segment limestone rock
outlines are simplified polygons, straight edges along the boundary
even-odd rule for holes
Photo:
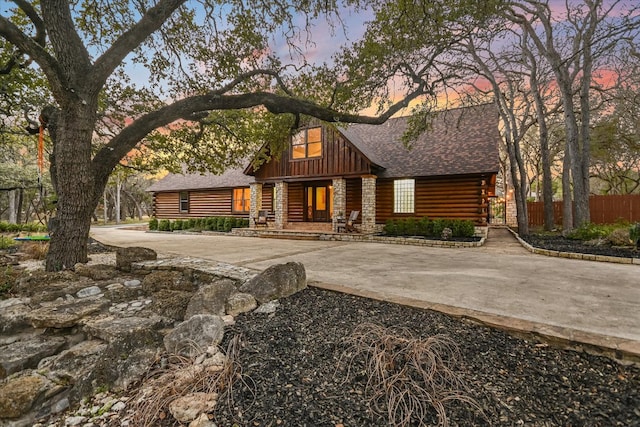
[[[89,322],[85,325],[84,330],[89,335],[110,343],[117,341],[128,340],[132,341],[132,346],[140,345],[146,341],[157,341],[159,334],[158,330],[165,326],[164,319],[159,317],[153,318],[128,317],[124,318],[105,318]]]
[[[125,248],[118,248],[116,251],[116,268],[121,271],[130,272],[132,263],[149,260],[157,260],[157,253],[152,249],[141,247],[127,247]]]
[[[164,338],[165,349],[170,353],[175,353],[182,354],[194,357],[204,352],[210,346],[219,344],[222,340],[224,333],[224,321],[218,316],[202,314],[195,315],[186,321],[180,324],[168,334]]]
[[[41,335],[36,335],[24,340],[20,340],[4,346],[0,346],[0,379],[19,371],[30,368],[35,368],[42,359],[58,352],[66,343],[65,339],[61,337],[45,337]]]
[[[96,313],[106,308],[110,303],[104,299],[84,299],[82,300],[67,302],[60,302],[40,308],[31,312],[28,316],[32,324],[36,328],[66,328],[78,325],[83,318]]]
[[[219,279],[207,285],[204,285],[194,294],[189,303],[185,315],[185,320],[196,314],[203,314],[224,315],[226,302],[231,295],[237,293],[236,282],[230,279]]]
[[[153,294],[153,300],[148,309],[161,316],[179,321],[185,320],[185,315],[189,302],[194,293],[190,292],[164,289]]]
[[[76,264],[74,267],[76,274],[87,277],[97,281],[110,279],[116,276],[116,271],[114,267],[109,265],[101,264],[90,265],[82,264]]]
[[[270,314],[275,313],[277,309],[280,305],[279,301],[275,300],[273,300],[266,303],[262,304],[254,311],[255,313],[266,314]]]
[[[239,314],[251,311],[257,307],[257,303],[255,298],[253,295],[246,293],[235,293],[228,298],[225,305],[225,309],[226,313],[233,316],[237,316]]]
[[[184,291],[194,291],[195,289],[194,284],[179,271],[166,271],[162,270],[160,271],[154,271],[144,277],[142,284],[143,291],[148,294],[164,289]]]
[[[30,299],[15,298],[11,298],[6,300],[0,301],[0,334],[11,334],[27,328],[31,328],[31,324],[28,320],[27,316],[31,309],[28,305]]]
[[[85,288],[84,288],[77,292],[76,295],[79,298],[85,298],[95,296],[102,294],[102,290],[97,286],[93,286]]]
[[[0,419],[13,419],[21,417],[27,414],[34,407],[37,400],[43,393],[47,385],[46,379],[39,375],[27,373],[28,374],[10,378],[6,381],[0,383]]]
[[[211,421],[205,413],[201,413],[199,417],[194,420],[190,422],[188,427],[216,427],[216,424]]]
[[[190,393],[190,394],[177,398],[169,404],[169,410],[173,417],[180,422],[186,423],[198,419],[200,414],[213,411],[217,402],[218,395],[215,393]]]
[[[254,296],[258,302],[262,303],[288,296],[293,294],[307,287],[306,274],[303,264],[296,262],[287,262],[289,263],[275,265],[271,266],[264,271],[248,281],[240,287],[239,292],[248,293]]]

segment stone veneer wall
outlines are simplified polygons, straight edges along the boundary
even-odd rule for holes
[[[259,211],[262,207],[262,199],[263,185],[260,183],[251,183],[250,186],[250,215],[249,219],[251,228],[255,228],[255,220],[258,216]]]
[[[361,233],[372,233],[376,232],[376,225],[375,221],[376,211],[376,176],[372,175],[370,176],[362,176],[362,210],[361,214],[362,218],[361,225]]]
[[[285,228],[288,220],[288,183],[280,181],[276,183],[275,188],[276,193],[275,200],[275,228],[280,230]]]
[[[506,201],[506,221],[507,225],[517,227],[517,207],[514,195],[510,195]]]
[[[337,178],[332,181],[333,189],[333,207],[332,230],[337,233],[338,216],[342,215],[343,219],[346,219],[346,215],[348,215],[346,211],[346,180],[341,178]]]

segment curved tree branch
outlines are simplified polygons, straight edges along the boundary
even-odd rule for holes
[[[368,124],[382,124],[396,113],[407,106],[409,102],[424,93],[424,87],[420,86],[402,100],[396,103],[380,116],[374,117],[340,112],[332,109],[320,106],[310,101],[271,93],[261,92],[237,95],[220,95],[214,92],[207,95],[196,96],[187,98],[142,116],[125,128],[96,154],[92,162],[98,180],[107,179],[112,169],[137,143],[154,130],[160,128],[180,119],[191,120],[194,114],[203,113],[216,110],[231,110],[244,109],[263,106],[272,113],[277,114],[289,113],[309,115],[327,122],[361,123]]]
[[[94,90],[99,91],[107,79],[112,73],[133,50],[137,47],[149,36],[156,31],[166,22],[167,18],[177,10],[187,0],[160,0],[157,5],[149,9],[139,21],[117,39],[110,48],[105,51],[95,62],[93,68],[87,81],[90,81]]]

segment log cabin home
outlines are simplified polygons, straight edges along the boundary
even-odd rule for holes
[[[260,210],[270,211],[270,226],[276,229],[311,229],[319,231],[337,231],[339,223],[353,211],[359,211],[356,228],[365,234],[380,231],[387,219],[422,217],[472,220],[478,225],[487,225],[488,198],[495,195],[495,184],[499,166],[498,148],[500,140],[498,111],[492,103],[475,106],[441,111],[433,121],[430,129],[422,133],[409,149],[400,140],[408,125],[407,117],[394,118],[381,125],[352,124],[335,126],[314,122],[300,129],[292,136],[285,152],[278,158],[273,158],[255,169],[251,166],[230,170],[221,175],[171,174],[152,185],[148,191],[153,193],[155,216],[160,219],[171,219],[213,216],[239,216],[249,218],[253,228]]]

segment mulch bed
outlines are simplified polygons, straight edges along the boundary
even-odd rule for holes
[[[556,251],[582,253],[617,257],[640,258],[640,251],[636,250],[632,247],[617,247],[606,244],[598,245],[589,245],[580,240],[566,238],[561,236],[549,235],[540,235],[532,234],[527,236],[521,236],[521,238],[530,244],[535,247]]]
[[[237,381],[230,392],[220,400],[214,420],[220,426],[390,426],[382,407],[382,415],[372,413],[368,406],[367,378],[363,373],[363,362],[343,357],[346,347],[345,340],[357,326],[365,322],[388,327],[407,328],[401,335],[410,333],[423,338],[440,334],[446,335],[458,345],[460,357],[451,367],[466,385],[466,394],[477,402],[482,412],[458,401],[446,405],[450,425],[471,426],[491,425],[496,426],[640,426],[640,367],[623,366],[609,359],[578,352],[558,349],[512,336],[504,332],[434,312],[317,289],[309,288],[280,301],[281,305],[274,314],[251,313],[238,316],[235,325],[225,332],[225,342],[240,334],[244,342],[239,357],[244,381]],[[434,410],[429,410],[420,420],[414,419],[406,425],[435,425],[439,421]]]

